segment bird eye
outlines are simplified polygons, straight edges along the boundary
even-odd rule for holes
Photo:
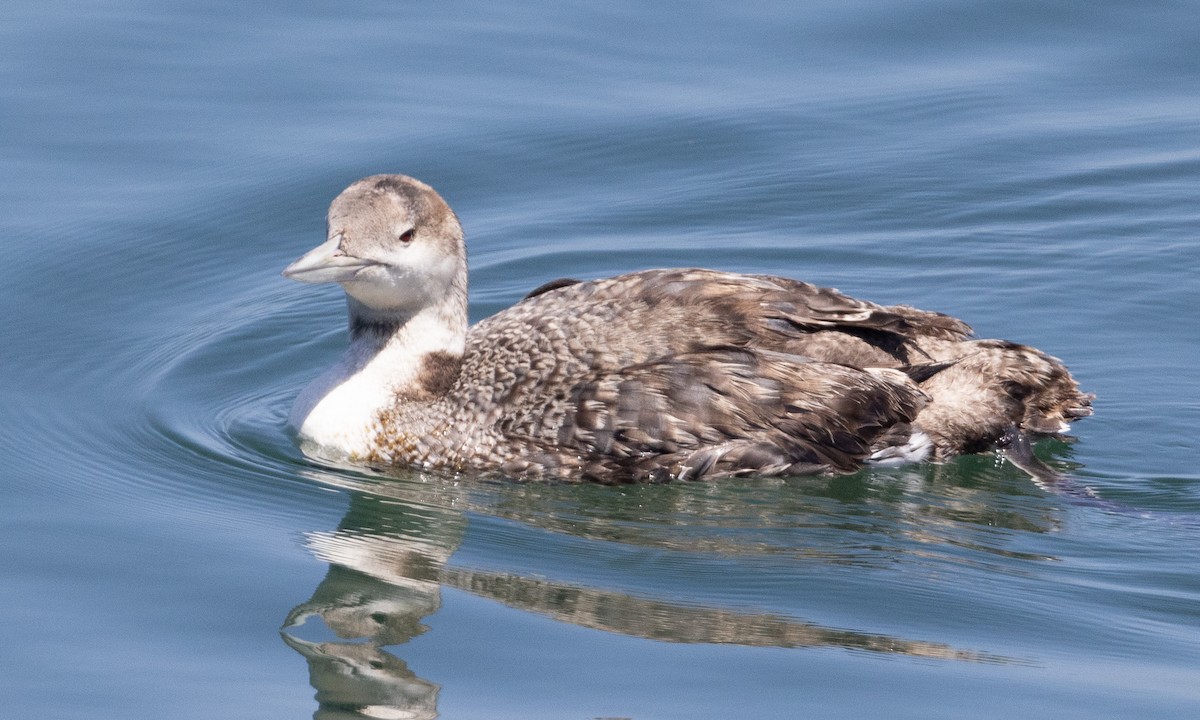
[[[414,238],[415,232],[415,228],[404,231],[404,232],[399,235],[398,240],[403,243],[406,244],[410,243]]]

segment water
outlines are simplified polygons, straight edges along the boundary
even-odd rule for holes
[[[1200,473],[1197,469],[1200,191],[1200,10],[1192,3],[765,2],[749,7],[680,3],[402,3],[16,2],[0,10],[0,219],[6,259],[0,271],[1,566],[0,701],[9,717],[441,717],[452,718],[936,717],[1185,718],[1200,714]],[[284,282],[277,271],[323,238],[326,204],[352,179],[382,171],[408,173],[435,185],[463,218],[471,248],[473,318],[488,316],[554,276],[594,277],[649,266],[698,265],[796,276],[882,302],[905,302],[962,316],[986,336],[1029,342],[1065,359],[1098,403],[1073,444],[1043,442],[1037,452],[1095,495],[1048,492],[992,456],[836,477],[626,488],[519,485],[403,474],[392,479],[307,463],[282,429],[292,397],[345,343],[338,293]]]

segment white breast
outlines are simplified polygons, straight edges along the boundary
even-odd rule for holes
[[[352,459],[364,457],[369,453],[371,440],[377,429],[379,412],[390,398],[390,388],[365,371],[349,374],[344,366],[339,365],[324,374],[308,386],[297,399],[289,418],[289,424],[298,434],[302,441],[320,446],[326,452]]]
[[[373,450],[372,443],[380,431],[380,412],[393,405],[399,392],[414,384],[424,353],[434,350],[462,353],[463,341],[460,334],[447,338],[420,315],[408,322],[401,332],[390,338],[381,346],[369,339],[353,341],[340,361],[305,388],[298,397],[290,413],[289,424],[304,442],[320,446],[323,455],[342,456],[352,460],[366,457]]]

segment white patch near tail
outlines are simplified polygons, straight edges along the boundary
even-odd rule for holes
[[[933,443],[929,436],[922,431],[918,430],[912,433],[906,443],[880,449],[867,458],[866,462],[877,465],[896,465],[921,462],[929,458],[933,449]]]

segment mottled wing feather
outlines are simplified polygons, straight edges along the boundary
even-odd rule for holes
[[[581,453],[583,474],[591,479],[636,481],[724,476],[749,473],[773,475],[826,470],[851,471],[859,467],[881,430],[913,419],[923,403],[921,394],[904,379],[881,378],[863,371],[780,354],[732,348],[722,348],[673,356],[596,376],[575,386],[555,444]]]
[[[690,269],[645,271],[631,275],[624,286],[596,284],[595,297],[615,292],[654,310],[659,315],[678,319],[676,333],[693,329],[711,345],[717,342],[744,347],[760,347],[856,366],[896,366],[929,360],[921,345],[927,339],[960,340],[970,337],[971,327],[953,317],[904,306],[884,306],[852,298],[836,290],[794,280],[764,275],[740,275],[708,270]]]

